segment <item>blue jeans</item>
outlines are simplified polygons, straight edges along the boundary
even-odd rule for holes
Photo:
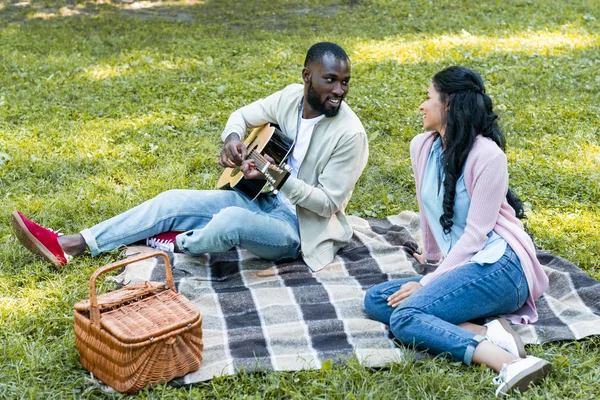
[[[449,353],[455,361],[461,361],[469,365],[476,347],[485,338],[462,328],[456,324],[480,318],[508,314],[517,310],[525,303],[529,292],[527,282],[518,257],[508,245],[504,255],[495,263],[482,265],[470,263],[457,268],[441,276],[415,292],[395,309],[387,305],[387,298],[398,290],[404,283],[421,280],[421,276],[385,282],[372,287],[366,294],[364,303],[366,311],[371,318],[389,325],[394,336],[405,345],[414,345],[433,354]]]
[[[177,246],[185,253],[194,254],[225,251],[239,245],[261,258],[272,260],[298,257],[300,249],[300,240],[298,224],[296,216],[274,196],[262,196],[253,201],[234,191],[226,190],[169,190],[125,212],[81,232],[93,256],[111,250],[123,245],[130,244],[166,231],[184,231],[176,237]]]

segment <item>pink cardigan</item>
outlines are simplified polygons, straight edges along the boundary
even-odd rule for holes
[[[506,316],[514,323],[525,324],[537,321],[538,316],[536,311],[535,300],[540,297],[548,285],[548,278],[536,257],[535,246],[512,208],[507,201],[508,177],[506,154],[490,139],[482,136],[477,136],[465,163],[464,178],[467,191],[471,200],[464,233],[435,271],[423,277],[420,283],[425,286],[443,274],[469,262],[474,255],[485,246],[489,233],[493,230],[505,239],[520,260],[529,288],[529,296],[525,304],[513,314]],[[429,227],[421,198],[421,187],[431,147],[436,135],[432,133],[419,134],[411,141],[410,150],[412,166],[416,183],[417,198],[420,210],[420,218],[424,248],[424,255],[427,260],[440,260],[442,255]]]

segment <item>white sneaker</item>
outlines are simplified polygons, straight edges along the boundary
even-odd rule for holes
[[[524,358],[526,354],[524,345],[520,337],[511,327],[508,321],[504,318],[500,318],[483,325],[487,327],[486,338],[487,340],[517,357]]]
[[[546,376],[551,371],[551,365],[545,360],[532,356],[527,356],[526,358],[516,360],[508,364],[504,364],[498,376],[493,379],[493,384],[498,385],[496,392],[496,397],[504,396],[514,389],[518,389],[522,393],[528,389],[529,385],[534,384]]]

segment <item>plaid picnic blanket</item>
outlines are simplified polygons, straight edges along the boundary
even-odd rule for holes
[[[412,252],[420,241],[419,219],[416,213],[407,211],[382,219],[365,219],[350,217],[354,232],[353,242],[339,253],[333,263],[315,274],[299,259],[274,264],[257,258],[240,247],[227,252],[194,257],[180,254],[171,255],[174,277],[180,291],[197,305],[202,315],[204,348],[203,361],[200,369],[176,380],[174,384],[186,384],[208,380],[215,376],[235,373],[242,368],[246,370],[285,370],[318,369],[327,360],[339,361],[354,355],[365,366],[377,367],[415,355],[396,345],[386,326],[367,317],[363,307],[364,292],[373,285],[383,281],[430,272],[407,255],[405,248]],[[578,339],[600,333],[600,282],[590,277],[570,262],[552,254],[540,252],[538,256],[550,278],[550,287],[537,304],[540,319],[536,324],[515,327],[526,343],[541,343],[549,341]],[[164,266],[160,259],[150,259],[128,266],[115,280],[122,285],[147,280],[164,281]],[[128,253],[149,251],[145,246],[129,247]]]

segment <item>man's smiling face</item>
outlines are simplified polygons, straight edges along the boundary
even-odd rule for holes
[[[330,53],[324,55],[320,62],[314,62],[303,70],[303,74],[306,90],[306,101],[311,110],[305,110],[304,117],[312,118],[323,114],[327,117],[332,117],[337,115],[344,99],[349,90],[350,70],[350,66],[348,60],[338,59]]]

